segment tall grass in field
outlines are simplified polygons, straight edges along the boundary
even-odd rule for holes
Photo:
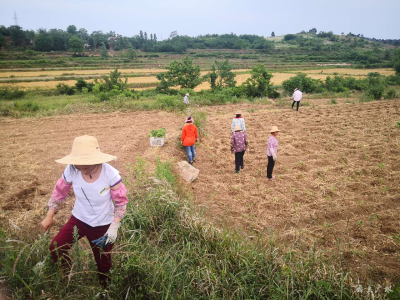
[[[154,172],[149,173],[145,161],[139,158],[126,179],[130,200],[125,218],[119,231],[118,241],[113,250],[113,259],[114,265],[111,272],[111,281],[107,288],[103,289],[98,285],[93,258],[87,242],[76,243],[70,252],[73,263],[70,275],[63,277],[58,266],[51,262],[48,247],[50,240],[47,235],[39,236],[35,242],[25,240],[13,239],[1,231],[0,238],[1,277],[5,282],[9,293],[20,299],[55,299],[234,299],[350,299],[365,298],[367,289],[358,293],[354,290],[360,286],[351,287],[352,277],[339,267],[333,267],[312,250],[304,258],[293,253],[282,253],[273,241],[267,237],[251,238],[223,228],[217,228],[199,215],[194,209],[177,183],[168,163],[159,161]],[[389,294],[374,294],[375,299],[384,298]]]

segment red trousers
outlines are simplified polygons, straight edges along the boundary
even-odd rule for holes
[[[53,239],[49,248],[54,261],[57,263],[58,259],[62,259],[61,262],[64,269],[68,271],[70,267],[70,257],[68,256],[68,252],[74,241],[73,233],[75,225],[78,230],[78,240],[86,236],[92,248],[99,274],[99,279],[101,280],[106,278],[108,273],[112,266],[111,255],[110,251],[112,250],[113,244],[109,244],[102,249],[99,248],[90,242],[101,237],[106,233],[110,225],[99,226],[97,227],[92,227],[72,216],[69,220],[61,229],[54,239]]]

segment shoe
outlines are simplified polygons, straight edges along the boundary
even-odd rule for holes
[[[197,160],[193,159],[193,163],[197,162],[195,161]]]
[[[244,165],[240,167],[242,168],[240,169],[244,169]]]
[[[234,172],[238,174],[239,172],[240,171],[236,171]]]
[[[276,179],[275,178],[275,176],[272,176],[272,178],[267,178],[270,180]]]
[[[189,165],[190,163],[192,166],[193,162],[194,161],[189,161]]]

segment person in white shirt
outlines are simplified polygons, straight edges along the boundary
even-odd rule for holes
[[[77,228],[78,238],[86,237],[90,242],[97,266],[100,283],[104,287],[109,276],[109,271],[112,265],[111,258],[111,250],[116,239],[121,220],[125,214],[128,201],[126,189],[118,170],[106,163],[117,158],[101,152],[96,138],[92,136],[81,136],[74,139],[71,154],[55,161],[61,164],[67,164],[61,178],[57,181],[48,204],[49,209],[46,218],[40,223],[44,233],[53,225],[53,217],[56,213],[72,188],[76,198],[71,217],[52,241],[50,245],[51,256],[56,264],[61,259],[61,265],[67,275],[70,271],[71,263],[68,253],[74,240],[74,228]]]
[[[237,111],[235,115],[236,115],[235,118],[232,119],[231,128],[231,133],[232,135],[235,131],[234,128],[235,126],[239,126],[241,130],[241,131],[246,133],[246,129],[244,117],[243,119],[241,111]]]
[[[294,101],[293,100],[292,106],[292,110],[293,108],[295,103],[297,103],[297,112],[299,109],[299,104],[302,98],[302,93],[299,89],[298,86],[294,91],[294,93],[292,97]]]
[[[188,105],[189,103],[188,96],[189,98],[189,93],[187,93],[184,97],[184,103]]]

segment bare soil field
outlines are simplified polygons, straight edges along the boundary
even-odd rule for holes
[[[211,222],[239,228],[251,236],[259,235],[266,239],[273,238],[293,252],[302,252],[314,248],[330,255],[340,254],[353,273],[364,279],[393,282],[400,277],[400,183],[400,129],[396,127],[400,114],[400,101],[380,101],[350,105],[340,98],[337,105],[328,105],[329,99],[310,99],[311,106],[301,107],[299,112],[272,103],[268,105],[254,104],[228,105],[202,108],[208,116],[208,135],[202,139],[196,149],[197,156],[195,166],[201,171],[198,179],[191,184],[182,183],[197,206],[203,210]],[[39,224],[45,214],[47,202],[55,183],[61,175],[64,167],[53,161],[68,154],[74,137],[85,134],[96,135],[103,151],[117,156],[118,160],[112,163],[125,178],[129,177],[129,169],[138,154],[153,163],[158,156],[174,163],[186,159],[186,154],[177,148],[177,142],[185,115],[162,112],[139,112],[92,114],[26,119],[0,119],[0,169],[0,222],[17,233],[28,234],[33,238],[40,232]],[[244,155],[245,167],[239,174],[234,174],[234,156],[230,152],[230,127],[234,112],[242,109],[249,137],[250,151]],[[268,181],[266,177],[267,156],[266,151],[269,127],[276,125],[280,128],[278,158],[274,172],[276,180]],[[167,142],[163,148],[149,148],[148,131],[162,127],[167,128]],[[56,223],[50,234],[55,234],[69,216],[73,203],[72,193],[56,218]]]

